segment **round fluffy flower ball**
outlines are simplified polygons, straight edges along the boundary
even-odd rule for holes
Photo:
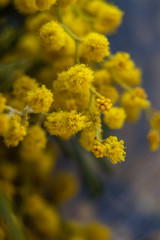
[[[96,140],[93,146],[92,151],[94,154],[96,158],[102,158],[104,156],[105,150],[105,145],[100,142]]]
[[[27,133],[26,131],[26,127],[21,124],[22,119],[21,118],[21,117],[17,115],[14,115],[10,118],[9,123],[9,127],[7,131],[4,135],[4,141],[6,146],[8,147],[12,146],[15,147],[20,143],[18,142],[22,141]]]
[[[68,82],[70,86],[73,90],[74,92],[78,92],[82,91],[84,92],[86,88],[88,88],[93,80],[93,71],[85,65],[83,64],[77,64],[66,71],[66,79]]]
[[[28,77],[30,76],[23,75],[21,76],[14,82],[13,87],[13,93],[17,99],[21,100],[22,102],[27,96],[28,91],[30,91],[39,86],[38,85],[38,84],[35,79]]]
[[[122,161],[125,161],[126,152],[123,150],[125,149],[124,145],[124,141],[122,140],[118,141],[117,137],[115,136],[112,136],[108,137],[105,141],[105,145],[106,147],[105,152],[105,156],[107,156],[110,160],[113,163],[111,164],[115,164]]]
[[[150,124],[153,129],[160,130],[160,112],[155,112],[152,118],[151,119]]]
[[[84,128],[81,133],[79,140],[80,144],[88,151],[92,151],[94,143],[95,143],[96,135],[96,131],[94,126],[92,126],[88,128]]]
[[[54,3],[55,5],[56,0],[14,0],[14,2],[15,6],[20,13],[25,14],[32,14],[40,10],[46,10],[50,9],[50,8]]]
[[[131,58],[130,54],[129,54],[125,52],[118,52],[108,60],[106,62],[104,65],[104,66],[110,73],[112,77],[112,80],[115,81],[118,79],[123,82],[132,87],[133,86],[139,85],[141,82],[141,70],[135,66],[135,64]]]
[[[114,129],[120,129],[123,125],[126,118],[126,114],[123,108],[116,107],[112,107],[108,112],[105,112],[104,117],[104,121],[109,128]]]
[[[85,127],[86,123],[86,117],[80,114],[75,111],[68,112],[64,111],[60,111],[58,112],[54,112],[48,115],[45,122],[44,121],[44,125],[49,133],[52,135],[65,136],[65,135],[70,136],[71,136],[82,130]]]
[[[103,60],[103,58],[109,56],[109,43],[108,39],[104,36],[100,34],[96,33],[91,33],[87,35],[81,45],[81,56],[86,59],[89,60],[97,62],[99,62]]]
[[[122,11],[117,7],[113,5],[109,4],[105,4],[105,6],[99,10],[97,18],[97,22],[96,20],[95,23],[94,27],[96,31],[104,34],[107,33],[111,33],[115,31],[120,25],[122,23],[123,15],[124,15]]]
[[[147,136],[148,142],[149,142],[150,150],[152,151],[156,151],[159,147],[160,140],[159,133],[157,130],[151,129],[153,130],[150,130]]]
[[[35,0],[15,0],[13,1],[15,6],[15,7],[20,13],[25,14],[32,14],[38,11],[39,10],[36,4]]]
[[[41,26],[39,33],[42,45],[47,47],[48,49],[56,51],[60,50],[65,44],[65,33],[60,24],[54,21],[51,21]]]
[[[54,175],[53,179],[52,177],[51,187],[50,185],[51,200],[52,198],[54,203],[60,204],[65,202],[69,199],[75,196],[77,193],[79,189],[79,186],[77,178],[72,174],[68,172],[65,172],[61,171]]]
[[[55,5],[56,0],[36,0],[36,3],[40,10],[45,10],[50,9],[50,8],[54,3]]]
[[[37,157],[38,155],[46,146],[47,141],[45,131],[38,125],[32,125],[28,130],[27,134],[22,143],[21,148],[21,156],[26,160],[31,160]]]
[[[27,96],[26,101],[29,107],[32,108],[35,113],[41,113],[48,112],[51,105],[53,101],[53,95],[51,91],[47,89],[43,84],[42,87],[35,88],[34,90],[30,91],[29,91]]]

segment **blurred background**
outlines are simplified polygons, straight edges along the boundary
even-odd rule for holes
[[[80,194],[73,200],[67,204],[61,209],[62,213],[66,218],[70,217],[76,219],[86,222],[97,218],[98,219],[112,227],[114,231],[114,240],[139,240],[160,239],[160,152],[150,153],[146,140],[146,136],[148,127],[143,115],[140,121],[134,124],[126,124],[121,131],[112,131],[113,136],[115,133],[120,139],[124,139],[127,150],[126,162],[113,166],[112,174],[106,177],[105,174],[101,176],[104,188],[103,194],[93,198],[89,196],[84,185]],[[122,9],[125,13],[123,23],[116,34],[110,37],[111,47],[113,54],[117,51],[124,51],[129,52],[137,65],[143,69],[143,86],[146,90],[153,105],[156,109],[160,109],[160,101],[159,97],[160,91],[160,17],[160,1],[156,0],[114,0],[114,3]],[[76,171],[73,164],[68,165],[64,160],[63,164],[68,168],[72,167]]]

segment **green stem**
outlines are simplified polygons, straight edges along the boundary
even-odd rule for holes
[[[57,11],[59,20],[62,25],[62,26],[64,30],[75,42],[76,48],[75,59],[75,63],[78,64],[80,63],[79,58],[79,43],[83,40],[81,39],[74,34],[64,23],[61,11],[59,7],[57,5]]]
[[[128,86],[128,85],[124,83],[120,80],[118,78],[114,77],[114,79],[115,83],[116,83],[123,89],[128,91],[132,91],[132,88]]]
[[[10,106],[6,105],[5,108],[6,111],[9,111],[9,113],[12,117],[13,114],[23,115],[21,114],[23,113],[15,109]]]
[[[64,30],[67,32],[70,37],[76,41],[81,42],[82,40],[75,35],[64,23],[62,25]]]
[[[92,111],[92,105],[95,99],[94,93],[91,91],[90,92],[90,97],[88,106],[88,110],[91,116],[92,120],[94,120],[94,117]]]
[[[96,135],[96,139],[100,142],[103,143],[102,139],[101,138],[99,128],[97,122],[95,122]]]
[[[90,89],[90,97],[88,106],[88,110],[90,114],[92,121],[95,127],[96,133],[96,138],[99,142],[103,142],[102,141],[100,134],[99,127],[96,119],[95,118],[94,114],[92,112],[92,107],[95,101],[95,93],[91,87]]]
[[[90,89],[90,92],[94,93],[97,97],[101,98],[103,96],[92,87]]]
[[[27,105],[22,112],[21,116],[22,114],[22,125],[25,125],[27,118],[27,117],[31,110]]]
[[[9,112],[8,116],[11,117],[13,116],[11,115],[17,114],[21,116],[22,118],[22,125],[24,125],[27,117],[29,113],[33,113],[33,110],[27,106],[25,107],[23,111],[18,111],[18,110],[13,108],[13,107],[6,105],[5,108],[5,110]]]
[[[78,38],[64,23],[61,11],[61,10],[57,5],[57,11],[59,20],[62,25],[64,29],[71,37],[72,38],[77,41],[82,41],[82,39]]]
[[[72,7],[73,12],[77,15],[78,15],[82,18],[87,22],[92,23],[94,22],[94,18],[88,15],[87,13],[80,9],[78,5],[76,4],[75,3]]]

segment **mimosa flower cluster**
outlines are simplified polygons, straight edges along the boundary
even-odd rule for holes
[[[137,68],[135,64],[128,53],[122,52],[118,52],[113,55],[110,52],[109,42],[107,38],[104,34],[113,34],[121,24],[124,13],[116,6],[102,1],[90,0],[82,1],[57,1],[53,0],[47,1],[26,1],[16,0],[13,1],[15,8],[21,14],[25,14],[26,18],[24,26],[24,32],[21,38],[17,41],[16,51],[24,50],[24,54],[34,62],[39,61],[46,63],[38,71],[30,76],[25,73],[20,72],[18,77],[14,80],[12,93],[1,94],[0,99],[1,114],[0,118],[1,126],[1,134],[7,147],[16,146],[23,141],[32,127],[30,123],[30,115],[38,114],[42,116],[44,122],[43,126],[51,135],[55,135],[67,140],[81,131],[80,142],[84,148],[93,152],[96,157],[100,157],[107,156],[113,164],[124,160],[125,154],[125,148],[122,141],[119,142],[114,135],[112,145],[108,138],[104,140],[101,125],[102,114],[104,117],[104,122],[110,129],[120,129],[124,124],[126,120],[134,121],[138,119],[142,110],[147,111],[151,110],[151,105],[143,88],[139,86],[141,82],[141,69]],[[157,149],[159,141],[158,129],[158,121],[159,113],[155,113],[151,121],[151,130],[148,135],[148,139],[152,150]],[[114,148],[113,156],[105,153],[109,147]],[[116,160],[112,160],[114,155],[120,153]],[[90,147],[86,143],[87,134]],[[119,87],[124,91],[119,93]],[[16,58],[15,53],[11,53]]]
[[[73,138],[77,138],[82,147],[93,154],[96,158],[104,158],[104,162],[108,160],[113,164],[125,161],[127,143],[114,136],[104,133],[101,125],[106,124],[109,129],[121,129],[127,120],[133,122],[139,119],[143,111],[147,115],[150,130],[147,136],[151,150],[158,150],[160,139],[159,133],[160,129],[160,112],[154,111],[145,91],[141,86],[142,78],[142,70],[136,66],[129,53],[119,52],[111,55],[110,43],[107,36],[115,33],[122,22],[124,13],[117,6],[102,0],[0,0],[0,9],[6,7],[10,4],[23,20],[20,33],[14,42],[14,47],[5,52],[1,59],[1,64],[13,63],[25,58],[29,62],[30,68],[19,69],[15,67],[10,87],[0,93],[0,128],[2,159],[9,159],[10,153],[16,147],[16,153],[14,161],[18,164],[1,162],[2,167],[0,172],[1,180],[8,196],[13,203],[16,198],[21,199],[21,213],[24,223],[26,219],[25,230],[29,239],[86,240],[109,240],[111,236],[111,230],[98,223],[92,223],[86,226],[68,222],[63,225],[57,210],[52,207],[52,202],[57,206],[72,197],[77,192],[78,184],[75,177],[65,172],[53,176],[49,175],[53,166],[55,155],[48,139],[55,141],[68,141]],[[47,186],[47,198],[43,196],[41,190],[43,186]],[[15,184],[17,179],[23,179],[22,187]],[[1,238],[6,240],[5,233],[5,228],[1,227],[0,234],[5,235]]]

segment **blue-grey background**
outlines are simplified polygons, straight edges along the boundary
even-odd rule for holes
[[[74,200],[70,202],[67,206],[63,208],[63,214],[85,222],[97,218],[106,224],[110,225],[113,229],[114,233],[113,240],[135,240],[160,239],[160,151],[150,154],[146,139],[148,127],[143,116],[137,124],[128,124],[120,131],[115,131],[119,138],[124,140],[127,146],[127,155],[126,162],[114,166],[114,175],[109,177],[103,177],[105,187],[105,191],[103,195],[94,199],[89,198],[86,194],[82,193]],[[114,3],[120,7],[125,13],[123,23],[115,35],[109,37],[113,54],[117,51],[126,51],[130,53],[137,65],[143,69],[143,86],[146,90],[155,108],[160,109],[160,21],[160,0],[115,0]]]

